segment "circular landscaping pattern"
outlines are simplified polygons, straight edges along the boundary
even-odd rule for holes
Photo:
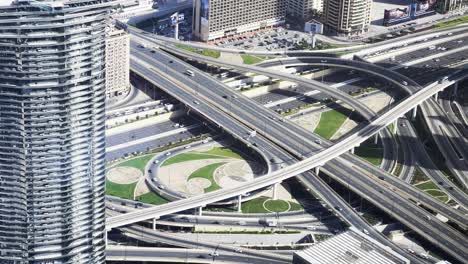
[[[213,184],[208,179],[197,177],[198,178],[193,178],[188,180],[187,183],[188,189],[190,192],[190,194],[194,195],[203,194],[205,189],[211,186]]]
[[[133,167],[125,166],[119,166],[114,168],[113,168],[108,171],[106,176],[108,180],[114,183],[119,184],[129,184],[137,182],[139,178],[143,176],[143,173],[138,169]]]
[[[276,200],[268,199],[263,202],[263,206],[267,211],[272,212],[286,212],[290,210],[291,208],[291,206],[289,202],[284,200]]]

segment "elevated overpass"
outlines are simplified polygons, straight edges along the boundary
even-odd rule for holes
[[[354,133],[352,135],[330,147],[317,153],[313,156],[279,171],[272,173],[268,176],[259,178],[233,189],[224,190],[190,198],[185,200],[177,201],[168,205],[163,205],[156,208],[144,209],[140,211],[110,218],[108,222],[108,228],[112,228],[154,218],[159,215],[166,214],[170,211],[174,212],[205,205],[211,203],[240,195],[244,193],[268,186],[299,174],[321,165],[328,161],[337,157],[353,147],[358,145],[403,114],[412,109],[415,105],[420,103],[435,93],[443,89],[454,81],[454,79],[443,84],[435,83],[416,93],[405,100],[386,113],[370,122],[370,124]],[[460,258],[460,245],[456,246],[459,241],[452,246],[444,246],[445,250]],[[196,104],[190,104],[192,108],[197,109]],[[412,227],[418,228],[416,225],[405,223]],[[440,229],[445,229],[445,226],[441,226]],[[447,229],[447,233],[453,233]],[[146,75],[143,71],[142,75]],[[149,69],[153,71],[156,69]]]

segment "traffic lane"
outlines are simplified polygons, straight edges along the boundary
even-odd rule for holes
[[[196,111],[203,113],[204,116],[208,117],[217,118],[217,120],[224,120],[228,125],[225,126],[228,128],[234,128],[238,130],[233,132],[236,134],[239,135],[245,134],[247,138],[248,134],[244,132],[246,128],[240,128],[234,124],[231,119],[211,109],[211,106],[205,105],[201,99],[196,106]],[[178,90],[178,87],[173,83],[169,81],[163,76],[156,72],[150,70],[149,68],[133,63],[132,65],[140,71],[146,76],[152,79],[154,82],[159,84],[159,87],[173,87],[172,89],[165,91],[169,93]],[[179,93],[176,96],[184,98],[185,102],[193,102],[192,95],[187,92]],[[268,148],[263,151],[273,157],[277,154],[275,149]],[[262,139],[257,137],[253,137],[248,140],[261,146],[260,142],[256,142]]]
[[[399,119],[399,126],[398,130],[400,131],[402,138],[406,141],[412,146],[410,150],[416,156],[420,169],[428,176],[433,180],[435,184],[453,199],[466,208],[468,205],[468,201],[466,195],[453,184],[437,167],[433,162],[422,143],[418,138],[416,132],[413,127],[411,123],[406,119]]]
[[[193,120],[186,118],[179,118],[177,119],[171,120],[149,124],[146,126],[124,131],[120,133],[110,135],[106,137],[106,146],[109,147],[120,144],[124,142],[132,141],[137,139],[144,138],[158,134],[164,133],[172,130],[175,128],[175,124],[182,124],[185,126],[189,126],[195,124],[195,120]]]
[[[202,126],[190,129],[183,133],[174,134],[167,137],[160,138],[149,141],[142,144],[133,145],[123,148],[107,152],[106,153],[106,160],[111,161],[125,156],[133,153],[144,152],[159,147],[168,145],[168,144],[187,140],[201,135],[209,132],[210,131],[206,128]]]
[[[431,217],[429,213],[403,202],[404,198],[394,194],[393,189],[387,189],[383,188],[378,191],[378,185],[372,180],[359,177],[354,177],[356,180],[351,187],[357,191],[366,199],[371,201],[375,204],[383,205],[386,211],[405,224],[411,226],[420,228],[426,234],[426,238],[437,245],[443,245],[444,250],[455,253],[459,259],[466,259],[468,255],[465,251],[467,245],[466,239],[463,235],[457,232],[453,232],[454,230],[441,222],[433,216]],[[346,184],[349,178],[356,173],[348,167],[339,168],[335,167],[330,172],[340,179],[342,183]],[[434,241],[437,237],[441,235],[445,237],[444,241]],[[342,176],[346,174],[350,176]]]

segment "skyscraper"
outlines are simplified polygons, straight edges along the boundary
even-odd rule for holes
[[[106,22],[113,3],[109,0],[78,1],[70,0],[44,2],[32,0],[0,0],[0,263],[105,263],[105,143],[104,139],[105,117],[105,66],[104,59]]]
[[[288,0],[288,12],[295,17],[297,17],[303,19],[307,19],[312,13],[314,11],[318,13],[322,13],[323,9],[323,0]]]
[[[340,35],[357,35],[367,31],[370,24],[370,19],[372,0],[324,0],[324,22],[326,31]]]
[[[193,11],[193,34],[202,40],[207,41],[234,35],[245,32],[252,31],[281,24],[285,22],[286,10],[286,0],[198,0],[194,0]]]
[[[111,30],[106,41],[106,95],[109,99],[115,96],[120,96],[128,94],[130,87],[130,82],[129,78],[130,74],[130,37],[128,33],[121,29],[115,27],[111,27]]]

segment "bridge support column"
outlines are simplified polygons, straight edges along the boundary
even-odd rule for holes
[[[379,134],[377,134],[379,133],[375,134],[374,139],[374,145],[377,145],[378,144]]]
[[[416,119],[418,107],[417,106],[413,108],[412,111],[412,120],[415,120]]]
[[[396,134],[398,125],[398,119],[396,119],[393,123],[393,127],[392,131],[393,129],[392,133],[395,134]]]
[[[350,149],[350,153],[353,154],[354,154],[355,147],[354,149],[354,147]]]
[[[153,218],[152,225],[152,229],[155,230],[156,230],[156,218]]]
[[[277,196],[279,185],[281,183],[276,183],[273,185],[273,189],[272,192],[273,190],[272,198],[273,200],[277,200],[278,199]]]
[[[315,174],[318,175],[320,171],[320,167],[318,166],[316,167],[315,168]]]
[[[458,85],[459,87],[458,82],[457,82],[453,84],[454,88],[454,94],[457,94],[458,92]]]
[[[108,242],[108,232],[106,229],[105,234],[105,244],[107,248]]]
[[[202,216],[202,212],[203,208],[201,205],[198,209],[198,215],[201,216]]]
[[[242,206],[241,208],[242,204],[242,195],[240,195],[238,196],[237,205],[237,210],[239,213],[242,212]]]
[[[438,99],[438,92],[434,94],[434,100],[437,101]]]

